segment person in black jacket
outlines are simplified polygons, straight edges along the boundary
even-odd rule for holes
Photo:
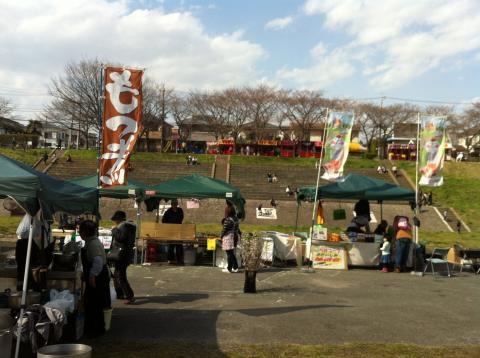
[[[126,299],[125,304],[130,304],[135,302],[134,293],[127,279],[127,269],[134,257],[134,251],[136,231],[136,226],[134,223],[126,221],[126,213],[123,211],[116,211],[111,220],[116,223],[116,227],[112,231],[112,238],[116,245],[120,246],[121,248],[119,260],[114,263],[115,267],[114,276],[114,284],[118,299]]]
[[[238,272],[238,263],[236,259],[235,253],[235,249],[241,236],[241,232],[239,228],[239,221],[236,215],[234,207],[231,205],[227,204],[225,211],[225,216],[222,220],[223,228],[221,234],[222,245],[222,249],[226,252],[227,256],[227,268],[222,271],[227,272],[234,273]]]
[[[178,205],[178,199],[171,199],[171,206],[164,214],[162,218],[162,223],[175,224],[182,224],[184,218],[184,214],[182,209]],[[168,259],[170,263],[173,262],[175,257],[177,264],[183,264],[183,244],[169,244],[168,249]]]

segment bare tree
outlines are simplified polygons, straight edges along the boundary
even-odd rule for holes
[[[321,122],[325,115],[326,109],[329,105],[329,101],[322,97],[321,92],[313,91],[296,91],[292,92],[284,92],[280,100],[281,110],[284,116],[290,123],[292,127],[296,132],[300,140],[308,140],[311,131],[315,125]]]
[[[471,149],[472,144],[474,144],[473,141],[480,133],[480,102],[476,102],[471,106],[464,111],[463,115],[456,117],[458,130],[457,135],[464,138],[467,149]]]
[[[177,94],[172,94],[171,99],[168,104],[170,114],[173,119],[174,123],[179,127],[179,136],[182,141],[186,141],[189,137],[191,133],[192,129],[192,117],[194,113],[192,103],[190,96],[181,96]]]
[[[264,139],[267,125],[273,120],[279,117],[283,118],[279,122],[283,121],[284,116],[279,116],[279,107],[277,91],[271,87],[263,85],[258,85],[260,86],[246,88],[243,90],[244,94],[243,98],[245,102],[248,120],[251,122],[251,126],[253,130],[253,139],[256,141]],[[282,123],[280,123],[280,131],[281,129]]]
[[[10,116],[14,109],[13,105],[11,103],[8,99],[1,97],[0,98],[0,117],[5,117]]]
[[[216,139],[217,140],[224,137],[228,131],[227,126],[227,117],[224,111],[224,106],[221,105],[222,97],[219,92],[207,93],[209,92],[194,92],[189,96],[192,109],[195,113],[192,117],[192,121],[196,120],[203,122],[208,126],[209,130],[213,132]]]
[[[93,60],[84,60],[77,63],[71,63],[67,64],[63,75],[52,79],[49,88],[49,93],[53,96],[53,100],[46,112],[47,115],[55,115],[57,123],[62,123],[64,127],[76,130],[84,136],[85,140],[85,146],[88,150],[88,135],[93,130],[98,132],[99,128],[99,123],[98,118],[100,111],[100,99],[102,95],[100,85],[100,77],[101,63],[97,59]]]

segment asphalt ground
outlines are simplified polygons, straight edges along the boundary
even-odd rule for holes
[[[287,269],[270,268],[257,273],[257,294],[243,294],[244,273],[225,274],[218,268],[195,266],[131,266],[127,271],[138,301],[132,305],[125,305],[120,300],[114,303],[111,331],[96,340],[87,341],[91,346],[109,345],[116,341],[124,343],[174,342],[207,344],[221,347],[225,345],[292,343],[297,344],[335,344],[355,342],[410,343],[429,346],[475,344],[480,344],[480,277],[469,273],[462,273],[452,277],[413,276],[408,273],[382,273],[376,270],[358,269],[343,271],[318,270],[310,272],[295,268]]]

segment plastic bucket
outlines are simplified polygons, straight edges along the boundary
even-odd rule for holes
[[[92,349],[90,346],[82,344],[60,344],[56,345],[52,345],[43,347],[38,350],[37,354],[37,358],[91,358]]]
[[[105,330],[108,331],[110,330],[111,326],[112,313],[113,309],[112,308],[110,309],[104,309],[103,312],[104,316]]]

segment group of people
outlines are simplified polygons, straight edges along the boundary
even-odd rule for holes
[[[375,242],[381,242],[382,244],[380,248],[381,254],[380,262],[383,272],[388,272],[391,264],[394,263],[394,268],[395,272],[402,272],[405,270],[412,240],[413,239],[412,228],[408,217],[399,215],[394,218],[393,224],[391,228],[386,220],[382,220],[373,232],[375,236]],[[368,200],[362,199],[354,205],[355,216],[350,223],[346,232],[363,233],[371,233],[370,228],[371,215],[370,214],[370,208]],[[396,253],[394,261],[391,254],[393,250]]]
[[[194,156],[188,155],[186,158],[186,164],[189,165],[199,165],[198,159]]]
[[[377,168],[377,173],[380,174],[387,174],[388,172],[387,168],[383,165],[379,165]],[[395,165],[391,167],[391,172],[394,177],[397,177],[398,175],[398,170],[396,166]]]
[[[278,182],[278,178],[276,174],[274,173],[272,173],[268,172],[266,176],[267,176],[267,182],[270,183],[274,183]]]
[[[298,188],[292,189],[288,184],[285,189],[285,192],[287,196],[293,196],[297,194],[298,194]]]

